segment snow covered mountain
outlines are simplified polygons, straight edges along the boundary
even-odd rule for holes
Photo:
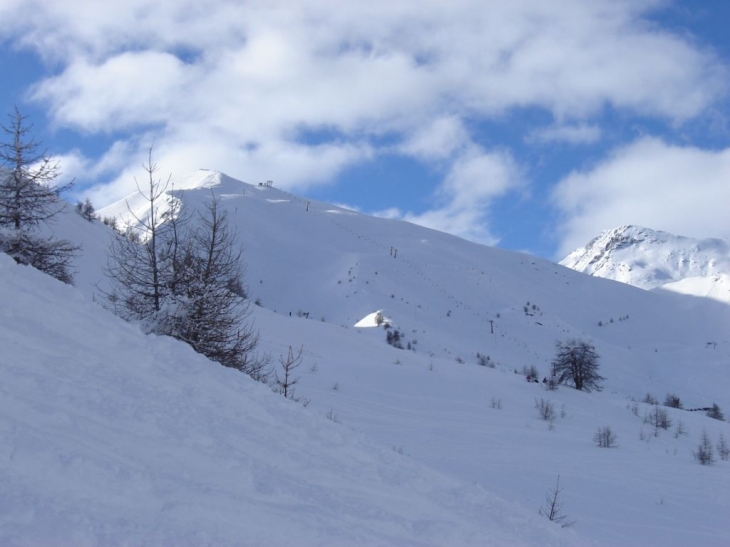
[[[730,410],[730,307],[709,300],[645,291],[582,274],[530,256],[486,247],[407,223],[371,217],[264,186],[252,186],[211,171],[201,171],[176,184],[175,196],[193,213],[216,195],[243,243],[249,293],[258,303],[251,317],[261,336],[261,347],[275,358],[291,347],[305,347],[297,393],[312,402],[305,408],[205,359],[174,340],[151,337],[110,315],[97,304],[111,231],[71,213],[54,227],[60,236],[83,243],[74,290],[0,257],[0,390],[0,424],[6,456],[0,463],[1,544],[129,544],[392,545],[728,545],[730,462],[718,458],[714,466],[700,467],[691,455],[705,430],[714,442],[730,438],[730,425],[696,412],[666,408],[672,426],[666,431],[647,422],[652,406],[640,402],[648,392],[661,400],[670,392],[679,395],[686,409],[717,405]],[[567,388],[549,392],[514,372],[531,365],[546,376],[557,342],[573,337],[591,340],[600,356],[605,390],[588,394]],[[567,531],[537,514],[559,475],[564,512],[577,524]],[[403,334],[404,350],[390,346],[374,318],[378,312]],[[128,205],[141,218],[145,204],[135,196],[100,212],[125,217]],[[593,441],[597,428],[607,426],[618,435],[618,448],[598,448]],[[542,399],[555,407],[553,420],[542,420],[534,406]],[[479,366],[476,353],[489,356],[489,366]]]
[[[560,264],[573,269],[593,276],[611,279],[645,289],[661,288],[685,294],[708,297],[724,302],[730,302],[730,242],[718,239],[695,239],[630,225],[626,225],[602,233],[585,246],[570,253]]]

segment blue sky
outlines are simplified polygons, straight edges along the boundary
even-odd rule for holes
[[[604,0],[516,0],[511,3],[470,0],[268,1],[182,0],[173,3],[136,0],[103,5],[89,0],[0,0],[0,64],[0,108],[9,113],[15,104],[34,121],[36,134],[61,161],[66,175],[76,177],[76,197],[89,197],[100,207],[131,192],[150,144],[162,171],[181,176],[198,168],[216,169],[248,182],[271,180],[279,187],[374,214],[408,220],[484,243],[558,259],[604,230],[630,223],[696,237],[730,237],[730,101],[730,43],[727,36],[730,6],[722,1]]]

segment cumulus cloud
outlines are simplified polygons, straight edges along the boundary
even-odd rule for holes
[[[165,123],[180,112],[174,106],[174,97],[189,86],[193,74],[187,72],[178,58],[167,53],[145,51],[123,53],[96,65],[82,59],[70,64],[62,74],[46,79],[31,90],[31,98],[48,104],[54,123],[63,126],[76,126],[87,132],[96,133]]]
[[[109,62],[117,56],[138,66],[121,67],[133,75],[149,68],[149,57],[129,55],[129,51],[163,52],[189,59],[185,66],[196,88],[226,83],[261,106],[273,90],[284,100],[279,110],[314,123],[350,123],[402,113],[407,117],[415,112],[465,109],[488,114],[515,106],[539,105],[562,117],[585,116],[609,104],[675,119],[691,117],[703,109],[724,85],[724,75],[711,55],[698,50],[682,38],[652,28],[643,22],[640,15],[657,5],[656,1],[631,2],[566,0],[556,4],[537,1],[503,2],[460,1],[455,3],[408,1],[395,3],[384,0],[348,3],[346,10],[338,1],[298,2],[277,1],[234,3],[222,0],[205,3],[186,1],[167,3],[138,0],[101,7],[85,0],[50,3],[31,0],[4,18],[8,25],[6,32],[45,55],[55,55],[68,65],[68,78],[83,78],[77,89],[93,85],[103,88],[144,84],[123,79],[108,81]],[[102,82],[86,81],[89,71],[74,75],[79,57],[97,70]],[[172,70],[170,85],[181,89],[190,83]],[[47,100],[72,101],[61,89],[57,97],[46,95]],[[303,88],[282,89],[291,84],[305,84]]]
[[[471,143],[471,139],[461,120],[453,115],[434,119],[427,126],[413,130],[396,150],[400,153],[428,161],[435,161],[447,159],[458,150],[463,148]]]
[[[476,147],[472,147],[457,159],[436,192],[437,206],[423,213],[403,212],[393,208],[380,212],[379,216],[402,219],[417,224],[456,235],[474,241],[490,245],[498,244],[499,238],[490,231],[488,216],[489,210],[496,199],[524,186],[525,180],[519,167],[511,156],[505,152],[486,152]]]
[[[574,172],[558,183],[551,199],[564,215],[560,231],[561,239],[559,258],[584,245],[603,230],[614,228],[624,224],[634,224],[686,236],[730,238],[730,222],[728,218],[728,205],[730,201],[730,149],[715,151],[672,145],[655,138],[644,138],[616,150],[609,158],[588,170]]]
[[[92,201],[96,204],[101,203],[105,204],[128,195],[130,181],[133,185],[133,176],[127,180],[122,193],[110,194],[107,187],[106,178],[111,177],[117,177],[120,171],[130,168],[130,157],[143,158],[143,150],[138,146],[132,147],[130,141],[116,141],[100,158],[90,158],[77,148],[66,153],[52,156],[51,160],[58,163],[60,167],[62,181],[71,180],[75,182],[74,187],[71,192],[71,197],[80,198],[93,197]],[[98,180],[106,181],[94,188],[88,187],[99,182]],[[138,170],[141,174],[141,162]]]
[[[346,166],[369,159],[372,151],[368,145],[359,146],[355,144],[306,146],[284,141],[270,141],[258,147],[240,148],[216,136],[198,133],[164,141],[154,145],[153,159],[163,175],[172,174],[174,178],[199,169],[212,169],[221,171],[251,184],[272,180],[279,186],[304,190],[311,185],[331,181],[334,175]],[[113,175],[83,192],[96,203],[105,205],[126,197],[134,188],[134,178],[143,175],[140,159],[145,159],[152,144],[151,139],[142,139],[128,156],[138,160],[134,163],[125,163]],[[91,173],[109,173],[107,166],[111,161],[107,154],[97,163],[86,160]]]
[[[586,144],[592,144],[598,141],[601,136],[601,131],[600,127],[594,124],[578,124],[574,125],[556,125],[537,129],[528,134],[526,138],[527,142],[543,144],[562,142],[575,145]]]

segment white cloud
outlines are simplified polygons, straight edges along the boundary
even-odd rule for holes
[[[724,72],[718,71],[713,59],[679,37],[652,29],[641,21],[641,13],[658,4],[654,1],[632,2],[565,0],[557,4],[526,0],[511,2],[460,1],[446,6],[441,2],[392,2],[384,0],[343,4],[324,1],[301,2],[269,1],[233,5],[229,2],[186,2],[165,3],[137,0],[109,7],[82,0],[57,3],[40,2],[33,10],[32,3],[13,15],[22,40],[45,54],[60,56],[74,65],[81,54],[102,72],[108,60],[131,49],[185,54],[192,51],[189,72],[203,66],[208,72],[195,86],[205,86],[205,79],[223,77],[230,84],[253,84],[253,89],[239,89],[245,95],[253,91],[258,104],[266,101],[266,93],[288,84],[305,84],[282,94],[289,99],[297,97],[320,115],[332,112],[332,123],[346,123],[351,115],[384,117],[426,106],[460,108],[490,114],[515,106],[538,105],[566,117],[584,116],[608,104],[675,119],[694,116],[708,104],[724,84]],[[121,72],[115,86],[130,87],[140,83]],[[283,110],[294,107],[294,116],[304,116],[296,106],[282,103]],[[348,104],[346,111],[337,111],[344,98]],[[324,95],[306,95],[315,89]]]
[[[132,148],[128,141],[117,141],[99,158],[93,159],[86,156],[80,150],[75,149],[61,155],[55,155],[51,159],[59,164],[61,173],[60,182],[74,180],[74,185],[70,196],[79,199],[94,196],[93,202],[97,205],[103,206],[113,201],[106,187],[106,181],[95,188],[89,188],[90,184],[97,183],[106,176],[117,176],[119,171],[129,167],[129,158],[133,156],[143,158],[143,151],[138,148],[134,149],[135,153],[131,152]],[[113,199],[118,199],[127,195],[129,188],[127,183],[123,195],[118,195]],[[126,182],[133,182],[133,177]]]
[[[617,150],[606,160],[589,170],[572,173],[558,184],[552,196],[553,202],[564,213],[561,231],[560,257],[585,244],[603,230],[626,224],[634,224],[686,236],[730,238],[730,222],[728,212],[730,201],[730,149],[716,151],[671,145],[654,138],[644,138]]]
[[[404,216],[404,212],[398,208],[394,207],[391,207],[386,209],[373,212],[369,213],[372,215],[378,217],[390,219],[395,219],[402,220]]]
[[[88,132],[95,133],[166,123],[181,111],[174,108],[176,98],[189,84],[193,74],[188,73],[178,58],[168,53],[146,51],[125,53],[113,57],[98,65],[93,65],[82,59],[68,66],[62,74],[45,80],[34,87],[31,92],[31,98],[49,104],[54,123],[65,126],[76,126]]]
[[[284,141],[270,141],[262,145],[248,149],[239,148],[219,136],[212,134],[197,133],[170,140],[164,140],[153,148],[154,162],[158,165],[160,173],[165,176],[170,173],[174,178],[202,168],[221,171],[235,178],[253,184],[272,179],[278,187],[302,190],[313,184],[322,184],[331,180],[334,175],[344,167],[369,158],[371,154],[370,146],[353,144],[306,146]],[[110,180],[106,180],[84,192],[100,207],[126,197],[134,187],[134,177],[142,175],[141,160],[146,160],[150,144],[147,139],[137,144],[136,153],[129,154],[139,160],[134,164],[126,165]],[[101,172],[108,158],[102,158],[102,162],[90,166],[91,170]]]
[[[498,238],[490,232],[488,218],[489,210],[495,199],[524,186],[524,178],[518,166],[509,154],[502,152],[489,153],[473,146],[457,159],[437,191],[437,198],[440,203],[434,208],[422,213],[402,212],[396,209],[381,211],[378,215],[393,218],[399,218],[417,224],[456,235],[477,242],[492,245],[498,243]]]
[[[592,144],[598,141],[601,137],[601,129],[597,125],[591,124],[578,124],[574,125],[556,125],[543,128],[539,128],[530,133],[526,138],[527,142],[547,144],[548,143],[563,142],[576,145],[583,144]]]
[[[414,130],[398,148],[397,152],[428,161],[448,159],[453,153],[472,142],[460,118],[451,116],[435,119],[425,127]]]
[[[346,167],[393,151],[427,162],[438,162],[448,175],[439,192],[444,204],[428,214],[412,216],[413,220],[488,242],[487,213],[494,198],[514,189],[518,170],[508,155],[481,152],[471,140],[469,123],[507,115],[514,109],[530,107],[549,113],[557,125],[532,135],[539,141],[595,142],[601,132],[592,119],[608,107],[679,124],[705,112],[727,91],[727,69],[712,55],[678,34],[667,33],[643,19],[662,0],[576,0],[546,1],[422,0],[325,0],[179,1],[129,0],[122,2],[6,0],[0,6],[0,40],[38,52],[55,72],[35,86],[32,96],[48,108],[55,125],[93,134],[142,134],[100,159],[90,158],[89,171],[103,174],[112,183],[93,192],[100,203],[133,190],[132,177],[152,142],[161,168],[179,173],[202,167],[219,169],[246,181],[274,179],[279,187],[300,189],[330,182]],[[319,131],[337,136],[325,144],[309,142],[302,134]],[[119,150],[129,154],[120,162]]]
[[[407,130],[430,120],[452,116],[494,115],[514,106],[534,105],[548,109],[561,119],[589,116],[607,104],[677,120],[697,115],[724,89],[726,72],[715,59],[681,38],[655,29],[641,21],[641,14],[658,4],[650,0],[632,2],[564,0],[560,3],[525,0],[507,3],[463,0],[455,3],[381,0],[341,3],[333,1],[302,2],[270,1],[240,3],[183,1],[168,3],[138,0],[101,6],[88,0],[30,1],[5,14],[6,33],[43,54],[61,59],[62,74],[42,84],[40,96],[50,105],[59,122],[94,130],[113,130],[149,116],[173,122],[182,115],[232,128],[225,115],[254,117],[253,127],[267,126],[275,132],[299,124],[331,124],[345,131]]]

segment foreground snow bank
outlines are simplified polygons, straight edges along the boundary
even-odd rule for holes
[[[340,424],[333,423],[274,394],[240,374],[212,363],[174,340],[141,335],[138,329],[112,316],[74,290],[0,255],[0,437],[0,545],[112,545],[116,544],[151,545],[568,545],[575,541],[574,534],[489,494],[479,487],[457,482],[390,450],[378,448]]]

